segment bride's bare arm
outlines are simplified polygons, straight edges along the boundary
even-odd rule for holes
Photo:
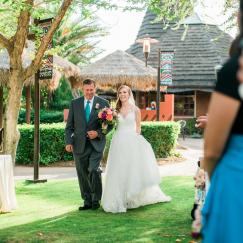
[[[139,108],[137,106],[136,109],[136,131],[139,135],[141,132],[141,113]]]

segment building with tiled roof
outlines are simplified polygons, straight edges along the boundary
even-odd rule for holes
[[[203,21],[197,14],[187,18],[179,27],[173,28],[173,24],[165,28],[161,22],[156,21],[156,15],[147,10],[137,35],[137,39],[141,39],[147,35],[152,38],[157,39],[160,43],[151,45],[151,51],[148,60],[148,65],[157,68],[158,66],[158,51],[159,47],[163,51],[174,51],[174,61],[172,74],[173,80],[172,85],[167,87],[167,93],[174,94],[174,105],[175,109],[174,113],[175,117],[194,117],[206,113],[210,96],[216,82],[216,68],[224,62],[227,58],[232,37],[220,29],[217,25]],[[144,60],[142,45],[138,43],[135,43],[126,51],[139,59]],[[140,92],[140,102],[144,102],[148,104],[151,99],[155,99],[155,92],[149,95],[150,99],[148,101],[148,95]]]

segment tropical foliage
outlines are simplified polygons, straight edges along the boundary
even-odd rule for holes
[[[70,21],[64,21],[59,28],[54,36],[53,42],[55,49],[56,53],[64,58],[66,58],[73,63],[80,65],[89,63],[92,58],[93,58],[102,52],[97,46],[100,41],[102,36],[103,36],[107,33],[104,28],[100,27],[95,18],[97,18],[94,14],[87,19],[83,16],[84,17],[79,17],[74,20]]]

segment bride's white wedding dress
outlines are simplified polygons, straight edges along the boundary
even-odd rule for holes
[[[136,112],[134,108],[124,118],[120,113],[118,116],[118,126],[113,136],[108,156],[106,171],[106,175],[104,181],[104,188],[101,203],[104,211],[113,213],[126,212],[127,209],[132,208],[136,208],[145,205],[161,202],[167,202],[171,200],[171,198],[162,192],[159,186],[161,180],[155,156],[151,146],[142,135],[136,134]]]

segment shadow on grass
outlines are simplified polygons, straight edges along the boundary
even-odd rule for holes
[[[132,242],[161,242],[165,243],[174,242],[179,238],[184,242],[191,240],[189,235],[191,227],[190,211],[193,201],[193,187],[189,178],[166,178],[163,184],[164,191],[174,199],[169,203],[161,203],[136,209],[130,210],[125,214],[116,214],[106,213],[101,209],[94,211],[91,210],[82,212],[70,210],[68,213],[62,213],[56,216],[51,217],[51,211],[49,218],[41,220],[37,218],[30,223],[23,223],[17,226],[11,226],[4,229],[0,230],[0,242]],[[63,192],[72,189],[75,185],[74,181],[53,182],[51,189],[48,185],[38,187],[39,200],[50,200],[48,194],[55,191],[57,197],[56,201],[57,205],[61,195],[66,204],[69,200]],[[30,185],[20,185],[18,189],[19,196],[27,195],[37,187]],[[71,200],[75,199],[77,191],[72,191],[71,196]],[[34,194],[35,198],[38,195]]]
[[[30,196],[33,198],[38,198],[44,200],[49,200],[47,201],[52,202],[69,205],[75,202],[81,203],[81,198],[79,190],[78,180],[71,179],[69,180],[51,180],[46,183],[34,184],[27,181],[19,182],[19,185],[17,186],[16,193],[19,194],[23,195]]]
[[[139,241],[143,242],[147,241],[166,242],[173,242],[178,238],[183,238],[190,239],[189,234],[191,221],[189,217],[181,217],[181,214],[176,213],[176,221],[172,222],[170,217],[165,217],[157,215],[160,207],[148,206],[147,207],[130,211],[126,214],[118,215],[107,214],[100,210],[96,212],[72,212],[48,219],[36,221],[32,223],[8,228],[0,231],[0,236],[1,242],[37,242],[41,241],[46,242],[113,242]]]

